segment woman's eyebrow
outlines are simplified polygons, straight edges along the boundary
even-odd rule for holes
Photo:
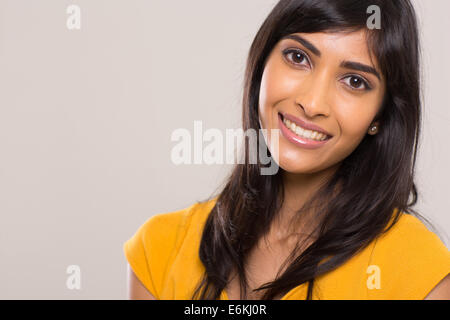
[[[294,34],[290,34],[283,37],[281,40],[288,39],[290,39],[298,42],[303,45],[308,49],[314,54],[319,57],[321,56],[321,53],[313,44],[302,37]]]
[[[351,69],[364,72],[373,74],[374,75],[381,81],[380,75],[378,71],[374,68],[372,67],[361,63],[349,61],[342,61],[340,65],[340,67],[344,68]]]
[[[343,61],[340,65],[340,67],[370,73],[376,76],[380,80],[381,80],[379,72],[371,66],[367,65],[357,62],[347,61]],[[283,37],[281,40],[290,39],[298,42],[304,46],[309,50],[315,55],[319,57],[321,56],[320,50],[315,47],[312,43],[300,36],[295,34],[291,34]]]

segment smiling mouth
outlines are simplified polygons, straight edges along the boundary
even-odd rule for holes
[[[308,129],[304,128],[293,122],[287,119],[286,120],[280,112],[279,116],[284,124],[290,131],[296,135],[301,138],[306,139],[313,141],[319,141],[317,142],[329,140],[331,136],[321,132]]]

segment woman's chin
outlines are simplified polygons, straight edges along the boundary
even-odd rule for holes
[[[296,174],[311,174],[322,170],[322,168],[321,168],[315,164],[307,162],[302,162],[298,160],[288,159],[282,157],[279,162],[279,165],[280,169],[289,173]]]

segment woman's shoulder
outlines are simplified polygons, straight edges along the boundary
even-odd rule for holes
[[[192,204],[181,209],[170,211],[157,213],[153,215],[145,221],[139,226],[132,239],[140,242],[149,249],[156,251],[160,251],[179,247],[179,245],[190,231],[197,226],[201,225],[206,219],[209,213],[215,204],[216,198],[203,201],[197,201]]]
[[[398,219],[391,228],[377,238],[377,246],[402,247],[412,247],[416,248],[415,252],[419,252],[423,249],[428,248],[428,249],[433,248],[441,252],[448,254],[449,252],[444,243],[435,232],[430,229],[420,218],[412,214],[404,212],[401,212]]]
[[[177,233],[185,231],[194,223],[199,222],[206,219],[208,214],[215,204],[216,198],[200,201],[198,201],[188,206],[178,210],[159,213],[155,214],[144,222],[141,227],[145,232],[158,233],[166,233],[168,232]]]
[[[382,234],[376,239],[371,255],[371,265],[377,267],[373,270],[379,270],[381,276],[383,289],[381,290],[370,290],[375,297],[379,293],[383,293],[383,297],[389,297],[403,299],[423,299],[439,281],[443,279],[450,271],[450,252],[444,243],[435,232],[429,229],[421,219],[409,213],[401,212],[398,220],[388,231]]]
[[[123,245],[123,251],[128,262],[139,279],[154,296],[160,298],[163,289],[164,275],[170,264],[176,257],[180,249],[194,251],[197,239],[185,241],[186,238],[191,238],[191,234],[196,234],[199,225],[207,218],[208,214],[213,207],[216,199],[208,200],[194,203],[182,209],[155,214],[142,223],[135,232]],[[188,241],[188,246],[181,246]]]

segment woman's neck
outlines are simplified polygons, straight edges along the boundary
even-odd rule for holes
[[[283,178],[284,194],[283,204],[280,210],[277,214],[272,229],[274,235],[278,234],[280,237],[294,233],[311,233],[318,222],[313,210],[307,210],[299,215],[297,212],[313,195],[331,176],[336,171],[337,167],[335,166],[322,171],[310,174],[303,174],[291,173],[283,170],[281,173]]]

